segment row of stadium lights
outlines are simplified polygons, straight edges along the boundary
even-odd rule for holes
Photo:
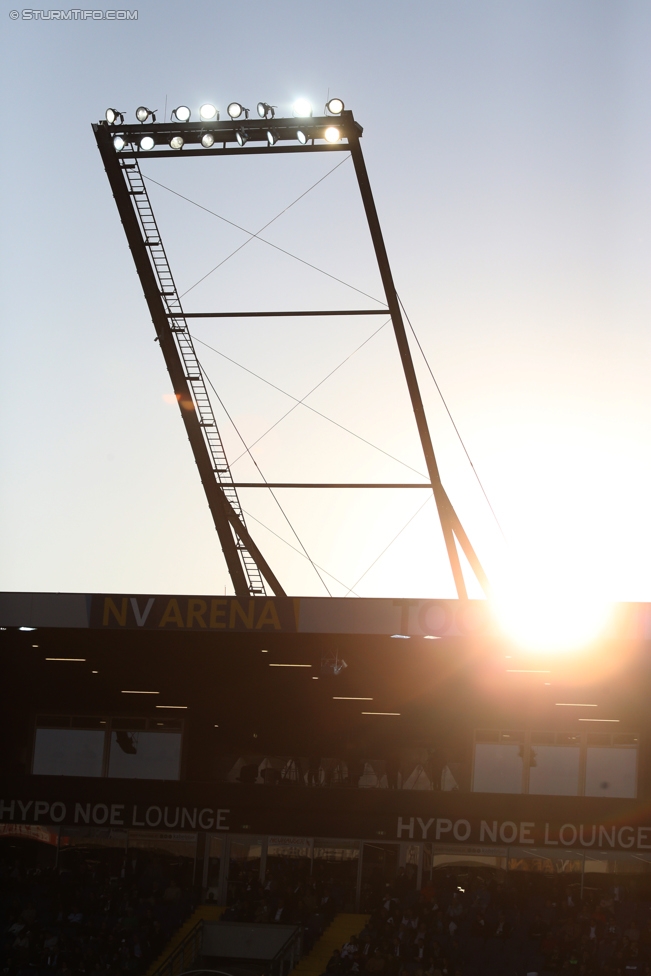
[[[296,119],[311,118],[313,114],[312,105],[303,98],[293,104],[293,114]],[[219,111],[213,104],[207,103],[199,108],[199,119],[204,122],[219,121]],[[229,116],[234,121],[244,116],[245,120],[249,118],[250,110],[237,102],[231,102],[226,109]],[[345,110],[342,99],[334,98],[326,102],[325,113],[338,117]],[[135,113],[137,120],[143,124],[156,121],[155,110],[151,110],[144,106],[139,106]],[[174,120],[183,123],[189,122],[192,114],[189,106],[181,105],[172,111],[171,116]],[[261,119],[272,120],[275,116],[275,107],[263,101],[257,103],[257,114]],[[110,125],[124,125],[124,113],[110,107],[105,114],[106,122]],[[340,138],[340,130],[335,126],[330,126],[325,129],[323,136],[327,142],[336,143]],[[147,152],[155,147],[155,139],[150,135],[144,135],[139,141],[139,148]],[[202,134],[201,141],[202,148],[212,148],[215,142],[215,134],[209,131]],[[181,150],[186,142],[182,135],[173,135],[169,141],[170,148]],[[129,141],[118,133],[112,141],[117,152],[123,150]],[[244,146],[250,137],[243,127],[236,131],[236,140],[240,146]],[[271,128],[266,131],[267,142],[270,147],[276,144],[279,138],[278,133]],[[309,131],[299,129],[295,135],[300,144],[306,145],[310,138]]]

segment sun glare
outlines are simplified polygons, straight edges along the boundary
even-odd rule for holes
[[[492,601],[493,608],[500,630],[523,651],[559,654],[584,649],[604,634],[612,609],[597,580],[587,578],[586,574],[577,574],[580,578],[570,578],[556,569],[550,582],[549,575],[544,580],[526,572],[517,581],[511,580],[496,587]]]

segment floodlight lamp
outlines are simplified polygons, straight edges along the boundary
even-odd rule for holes
[[[120,135],[116,135],[113,139],[113,145],[116,151],[120,151],[124,148],[126,143],[124,138]]]
[[[139,145],[141,150],[148,151],[154,148],[155,142],[154,138],[149,135],[145,135],[140,141]]]
[[[306,145],[309,139],[309,134],[302,130],[297,130],[297,138],[300,144]]]
[[[241,103],[233,102],[228,105],[227,112],[231,119],[236,119],[240,117],[244,114],[245,119],[248,119],[250,110],[242,105]]]
[[[343,111],[345,106],[342,100],[338,98],[333,98],[327,102],[325,107],[327,112],[333,115],[340,115]]]
[[[207,103],[200,107],[199,114],[202,121],[218,120],[219,116],[217,109],[214,105]]]
[[[177,121],[183,123],[188,122],[191,116],[191,111],[189,107],[183,105],[174,109],[171,114]]]
[[[182,136],[178,135],[174,135],[170,140],[169,144],[172,149],[177,150],[181,150],[184,144],[184,140]]]
[[[270,105],[265,102],[257,102],[257,112],[260,118],[265,119],[273,119],[275,115],[275,107]]]
[[[312,115],[312,105],[305,99],[298,99],[293,106],[293,111],[294,117],[302,118],[311,117]]]
[[[122,125],[124,122],[124,113],[120,112],[113,108],[108,108],[105,113],[105,119],[109,125],[118,124]]]
[[[201,141],[201,145],[205,148],[210,148],[214,145],[215,139],[214,135],[209,132],[202,134]]]
[[[239,145],[242,147],[247,143],[249,139],[249,135],[244,129],[239,129],[236,133],[236,139]]]
[[[340,137],[340,130],[336,127],[328,127],[324,133],[324,137],[327,142],[331,143],[335,143],[339,141]]]
[[[155,110],[151,110],[144,106],[139,106],[136,110],[135,114],[138,121],[142,123],[146,122],[151,118],[152,123],[156,121]]]
[[[268,146],[271,147],[275,145],[278,141],[279,137],[277,132],[273,130],[267,130],[266,135]]]

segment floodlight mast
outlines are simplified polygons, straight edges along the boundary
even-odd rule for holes
[[[261,596],[265,594],[262,576],[277,596],[286,596],[284,590],[248,533],[236,490],[232,485],[232,478],[201,371],[148,197],[145,184],[137,162],[129,163],[115,152],[110,133],[107,146],[105,127],[96,127],[98,144],[133,257],[199,472],[236,595],[241,596]]]
[[[245,140],[239,123],[232,120],[220,122],[215,108],[217,121],[128,125],[101,122],[93,128],[150,310],[227,563],[237,596],[261,593],[263,576],[276,595],[286,595],[246,529],[234,482],[223,449],[186,320],[169,269],[138,162],[141,157],[157,158],[346,151],[351,153],[362,200],[429,475],[429,482],[421,487],[432,489],[458,598],[468,598],[457,545],[461,547],[482,589],[488,595],[490,583],[442,484],[398,298],[360,144],[362,128],[347,109],[336,117],[273,119],[274,140],[268,140],[268,120],[247,119]],[[195,313],[189,317],[351,314],[351,309],[278,312]],[[182,152],[169,146],[174,136],[183,136]],[[379,314],[376,308],[352,314]],[[327,487],[354,487],[341,484]],[[378,484],[370,487],[396,487]]]

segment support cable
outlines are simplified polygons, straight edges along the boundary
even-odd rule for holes
[[[479,475],[473,463],[461,434],[455,422],[445,398],[435,377],[432,369],[402,301],[398,295],[398,300],[409,325],[411,331],[432,379],[452,425],[486,501],[500,532],[504,540],[508,544],[506,537],[498,518],[489,499]]]
[[[254,238],[262,242],[288,256],[347,287],[385,307],[386,303],[380,300],[332,274],[316,266],[281,247],[259,236],[260,232],[254,233],[191,199],[150,177],[143,177],[149,182],[153,183],[165,190],[212,215],[241,231],[249,235],[249,241],[244,242],[247,244]],[[181,298],[198,285],[206,277],[213,272],[211,271],[179,296]],[[217,265],[213,271],[221,265]],[[242,248],[240,247],[233,253]]]
[[[308,559],[304,552],[294,546],[258,518],[248,511],[243,510],[245,515],[255,521],[291,549],[302,557]],[[313,564],[318,567],[323,573],[347,590],[347,594],[352,592],[357,598],[359,596],[353,588],[348,588],[347,585],[317,563]]]
[[[260,375],[256,373],[209,344],[195,336],[192,336],[193,340],[199,343],[271,387],[304,407],[352,436],[427,480],[427,475],[403,461],[331,418],[307,404]]]
[[[243,437],[212,382],[207,374],[203,365],[199,361],[199,368],[212,390],[221,406],[254,465],[258,471],[262,480],[266,483],[266,479],[246,442]],[[273,490],[270,487],[269,491],[299,544],[329,596],[333,596],[331,592],[313,560],[312,559]]]
[[[261,233],[295,205],[336,170],[351,157],[346,156],[322,177],[300,195],[266,224],[258,230],[257,234],[251,236],[242,244],[233,251],[193,285],[184,292],[183,295],[187,294],[240,251]]]
[[[283,415],[254,441],[249,447],[255,446],[260,441],[288,416],[310,396],[324,383],[384,328],[392,320],[388,319],[332,370],[303,397],[299,400]],[[244,456],[245,452],[234,459],[233,464],[237,463],[240,458]]]
[[[356,581],[351,588],[345,595],[346,597],[349,592],[353,592],[354,589],[388,550],[427,504],[432,500],[433,495],[428,495],[425,501],[419,507],[400,530],[374,560],[360,577]]]

